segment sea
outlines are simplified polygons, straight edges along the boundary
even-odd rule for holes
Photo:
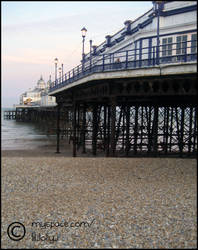
[[[20,122],[15,120],[4,120],[4,110],[15,110],[12,108],[1,108],[1,149],[4,150],[28,150],[28,149],[32,150],[38,148],[38,146],[46,145],[55,139],[56,135],[51,135],[47,134],[45,130],[36,124],[24,122]]]

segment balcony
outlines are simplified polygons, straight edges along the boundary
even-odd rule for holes
[[[74,68],[52,83],[50,87],[49,93],[66,86],[78,80],[95,73],[111,72],[136,69],[143,68],[151,68],[155,66],[163,65],[178,64],[185,64],[189,62],[197,62],[197,49],[195,40],[190,40],[181,43],[178,47],[178,43],[173,43],[166,45],[160,45],[158,50],[157,46],[147,47],[129,50],[115,52],[115,53],[104,54],[101,56],[97,56],[97,58],[92,56],[83,63]]]

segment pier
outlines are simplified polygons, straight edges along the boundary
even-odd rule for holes
[[[17,122],[21,121],[22,122],[34,122],[51,120],[53,116],[53,120],[56,113],[56,108],[54,107],[42,107],[36,106],[19,105],[14,108],[16,109],[10,110],[4,110],[4,119],[9,119],[16,120]]]
[[[2,249],[51,249],[197,249],[197,137],[198,133],[197,94],[197,1],[111,1],[81,2],[59,1],[31,2],[3,1],[2,30],[3,39],[2,110],[1,168],[2,172]]]
[[[50,83],[49,96],[56,97],[57,106],[53,109],[41,108],[36,109],[32,107],[17,109],[15,116],[17,121],[45,122],[50,120],[52,128],[56,127],[57,141],[57,154],[61,151],[59,143],[61,137],[66,136],[73,146],[72,154],[75,158],[79,151],[84,154],[90,150],[94,156],[102,154],[107,157],[160,157],[164,156],[191,157],[196,157],[197,153],[197,36],[196,15],[197,7],[194,2],[185,2],[179,3],[172,1],[153,1],[153,8],[140,17],[133,21],[128,20],[124,22],[125,27],[114,35],[105,37],[106,41],[98,46],[93,46],[90,39],[90,53],[84,54],[84,44],[87,28],[82,29],[83,44],[82,63],[65,74],[61,73],[57,79],[57,69],[58,59],[55,57],[55,81]],[[177,27],[171,23],[171,15],[177,22]],[[162,27],[160,30],[160,19]]]
[[[4,119],[9,120],[16,120],[16,110],[5,110],[4,113]]]
[[[123,58],[121,63],[117,64],[114,62],[109,63],[109,59],[108,55],[104,56],[102,60],[95,64],[84,67],[80,66],[72,70],[53,83],[50,90],[50,95],[55,96],[58,104],[57,111],[58,113],[64,110],[70,112],[70,123],[73,141],[73,157],[77,156],[77,151],[81,150],[85,154],[87,149],[91,147],[93,157],[103,152],[106,157],[137,157],[141,156],[152,157],[166,156],[191,157],[196,157],[197,151],[197,109],[196,105],[197,91],[196,69],[197,65],[197,53],[191,53],[178,57],[173,55],[167,58],[161,57],[157,57],[156,52],[153,56],[152,63],[150,63],[150,59],[140,57],[134,61],[134,56],[128,57],[130,51],[121,51],[110,55],[116,60],[122,52]],[[59,115],[57,115],[57,126],[59,126]],[[57,146],[59,143],[59,133],[57,136]],[[137,55],[137,51],[133,51],[133,55]],[[156,51],[155,47],[150,50]],[[148,52],[145,56],[150,57]]]
[[[50,90],[50,95],[56,96],[57,107],[42,107],[20,106],[16,107],[16,111],[5,111],[4,115],[5,119],[15,119],[22,122],[35,122],[47,127],[57,135],[57,143],[56,152],[60,154],[60,138],[66,137],[68,143],[73,145],[72,154],[75,158],[78,152],[85,154],[90,150],[94,156],[99,154],[108,157],[160,157],[164,156],[173,157],[196,157],[197,153],[197,108],[196,104],[197,96],[197,83],[196,76],[197,54],[186,55],[187,61],[182,58],[176,63],[174,57],[168,59],[168,63],[164,58],[160,58],[160,64],[147,64],[143,66],[143,60],[135,61],[123,61],[120,65],[106,64],[104,59],[102,65],[93,65],[87,69],[81,67],[81,71],[76,74],[67,73],[64,77],[52,83]],[[126,55],[127,51],[121,53]],[[116,58],[116,52],[113,57]]]
[[[84,55],[84,44],[87,28],[81,29],[83,40],[82,63],[59,77],[51,84],[49,94],[56,97],[57,107],[57,129],[59,126],[59,113],[66,109],[70,114],[70,124],[72,133],[73,153],[74,158],[79,151],[84,153],[91,150],[93,157],[102,154],[107,157],[160,157],[164,156],[189,157],[196,157],[197,153],[197,40],[197,31],[196,16],[197,6],[195,2],[178,4],[177,2],[153,1],[153,8],[134,21],[128,20],[124,22],[125,27],[113,35],[106,35],[106,41],[99,45],[91,47],[92,41],[90,41],[90,52]],[[173,16],[179,28],[172,24]],[[57,148],[59,151],[59,132],[57,138]],[[57,57],[54,65],[57,66]]]
[[[4,110],[4,119],[9,120],[14,120],[17,122],[26,122],[26,123],[30,122],[40,126],[43,129],[45,129],[46,133],[53,134],[58,134],[62,137],[60,138],[67,137],[69,144],[72,139],[72,129],[71,122],[68,122],[72,119],[69,116],[70,113],[69,110],[62,110],[59,115],[60,115],[59,120],[59,130],[57,130],[57,107],[55,106],[51,106],[46,107],[36,106],[18,105],[12,110]]]

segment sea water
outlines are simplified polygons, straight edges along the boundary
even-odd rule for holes
[[[1,108],[1,146],[2,150],[21,150],[34,149],[38,148],[38,146],[46,145],[50,141],[54,140],[55,136],[56,135],[47,135],[44,129],[35,124],[26,122],[21,122],[14,120],[4,120],[4,110],[9,110],[8,108]],[[11,107],[10,110],[13,110]]]

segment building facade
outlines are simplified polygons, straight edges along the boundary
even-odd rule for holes
[[[124,28],[113,35],[107,35],[106,40],[101,45],[92,47],[92,53],[86,54],[84,64],[86,70],[91,64],[102,64],[104,59],[106,64],[108,63],[126,61],[126,56],[127,56],[127,61],[138,60],[142,61],[142,66],[149,66],[152,62],[153,56],[157,53],[162,63],[176,62],[181,60],[181,56],[187,54],[194,54],[197,50],[197,1],[162,1],[159,5],[153,0],[153,8],[135,20],[128,20],[124,22]],[[159,47],[159,51],[157,51],[157,44]],[[159,7],[159,13],[157,10]],[[128,51],[127,55],[126,55],[126,51]],[[158,42],[158,37],[159,39],[159,45]]]
[[[50,78],[47,83],[46,86],[46,87],[41,93],[41,97],[40,106],[55,106],[56,104],[56,97],[50,96],[48,94],[50,88],[51,82],[51,75]]]
[[[126,20],[124,23],[124,27],[115,34],[105,36],[106,40],[98,46],[92,46],[89,53],[85,54],[81,64],[64,74],[54,82],[51,85],[50,91],[53,91],[53,89],[62,88],[66,85],[93,73],[126,69],[142,68],[147,67],[165,64],[171,64],[191,61],[195,61],[197,56],[197,1],[153,1],[153,8],[135,20]]]
[[[48,96],[49,86],[50,88],[51,78],[47,83],[47,85],[41,76],[37,83],[36,87],[34,89],[30,89],[23,93],[20,97],[20,105],[39,106],[52,106],[56,105],[56,98],[54,97]]]

